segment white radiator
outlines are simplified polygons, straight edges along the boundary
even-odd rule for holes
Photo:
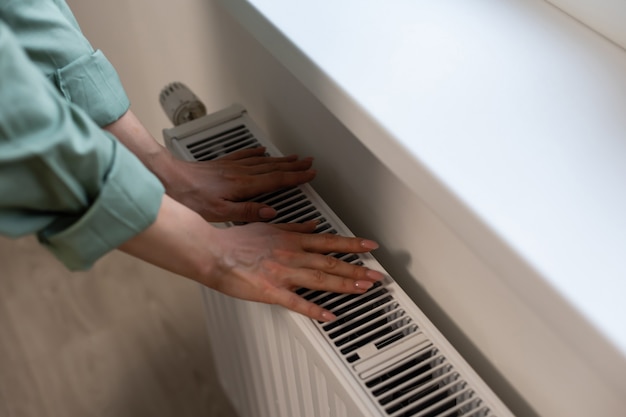
[[[302,289],[297,291],[304,297],[332,311],[338,318],[334,322],[323,324],[278,307],[238,300],[204,288],[210,338],[221,384],[241,417],[263,416],[268,417],[333,416],[506,417],[512,414],[390,276],[363,295],[346,295]],[[235,105],[221,111],[189,121],[164,131],[165,144],[177,157],[192,161],[210,160],[240,149],[264,146],[272,157],[282,155],[259,129],[241,106]],[[256,199],[274,207],[279,212],[273,222],[296,222],[319,220],[318,233],[353,234],[308,184],[294,188],[264,195]],[[360,263],[384,273],[384,268],[369,254],[331,254],[347,262]]]

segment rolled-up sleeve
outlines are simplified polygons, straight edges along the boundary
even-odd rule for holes
[[[43,244],[71,269],[84,269],[90,267],[98,258],[139,233],[153,223],[156,218],[164,192],[163,187],[156,177],[144,167],[142,163],[113,137],[101,129],[78,107],[64,100],[28,58],[9,28],[0,19],[0,233],[14,237],[36,233]]]
[[[80,107],[100,126],[105,126],[119,119],[128,109],[130,104],[117,72],[102,52],[93,48],[84,36],[66,3],[62,0],[1,0],[0,5],[0,16],[11,29],[31,60],[53,83],[65,98]]]

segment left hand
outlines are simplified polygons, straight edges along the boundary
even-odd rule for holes
[[[261,194],[295,186],[312,180],[315,176],[315,171],[311,169],[312,159],[300,159],[296,156],[276,157],[266,157],[264,148],[240,150],[216,160],[199,162],[190,162],[178,160],[171,156],[169,174],[160,176],[165,185],[168,195],[200,214],[205,220],[213,222],[230,221],[252,222],[269,220],[276,215],[276,211],[267,205],[246,201]]]
[[[252,222],[268,220],[276,215],[275,210],[266,205],[244,201],[262,194],[305,183],[315,178],[315,171],[311,170],[312,158],[300,159],[296,156],[277,157],[265,157],[265,148],[247,149],[238,151],[216,160],[201,162],[189,162],[178,160],[166,149],[155,140],[130,109],[121,118],[104,128],[114,135],[144,163],[160,180],[164,185],[168,195],[200,214],[205,220],[213,222],[231,221]]]

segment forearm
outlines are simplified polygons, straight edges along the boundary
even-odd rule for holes
[[[343,262],[324,253],[366,252],[377,247],[375,243],[364,239],[342,237],[330,234],[323,235],[295,232],[312,231],[315,224],[297,224],[278,227],[260,223],[223,229],[216,228],[205,222],[199,215],[165,195],[156,221],[148,228],[120,246],[122,251],[160,267],[198,282],[222,293],[242,299],[280,305],[318,320],[327,321],[335,318],[332,313],[298,296],[293,290],[302,287],[318,290],[348,293],[362,293],[372,287],[373,282],[383,278],[382,274],[364,267]]]
[[[48,81],[26,56],[17,39],[0,18],[0,109],[0,222],[0,233],[15,236],[36,233],[43,244],[71,269],[84,269],[89,267],[100,257],[150,225],[156,216],[164,188],[132,154],[98,126],[79,108],[61,98]]]
[[[119,249],[128,254],[169,271],[208,285],[206,278],[215,266],[215,256],[209,248],[216,243],[212,234],[214,227],[209,224],[196,213],[172,199],[172,198],[164,194],[158,215],[154,223],[141,233],[121,245]]]
[[[176,175],[175,162],[170,152],[163,146],[157,142],[131,110],[129,110],[114,122],[103,128],[111,133],[125,146],[138,157],[147,168],[155,174],[167,189],[171,188],[176,180],[172,177]]]
[[[265,157],[265,148],[244,149],[215,160],[199,162],[189,162],[178,159],[154,139],[130,110],[116,121],[104,127],[139,158],[145,166],[157,176],[170,196],[198,213],[207,220],[215,222],[232,221],[250,222],[267,220],[275,216],[275,210],[263,204],[246,201],[261,194],[295,186],[312,180],[316,172],[310,169],[312,162],[311,158],[301,159],[294,155],[285,157]]]

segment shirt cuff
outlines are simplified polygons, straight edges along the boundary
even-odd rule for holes
[[[55,71],[52,77],[59,90],[67,100],[79,106],[101,127],[105,126],[117,120],[128,110],[130,103],[116,70],[100,50],[96,50],[92,54],[82,56],[69,64]]]
[[[105,184],[97,198],[84,215],[70,226],[62,231],[51,236],[39,236],[41,242],[71,270],[80,270],[89,269],[99,258],[141,232],[155,221],[163,198],[164,188],[157,178],[141,164],[131,152],[121,145],[116,143],[114,161]]]

